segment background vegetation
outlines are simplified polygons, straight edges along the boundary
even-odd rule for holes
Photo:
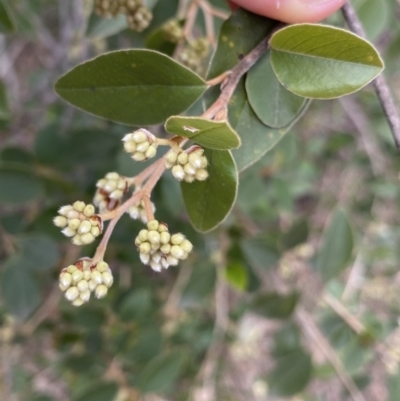
[[[339,100],[312,103],[305,116],[262,159],[241,174],[237,204],[228,220],[214,232],[206,235],[195,232],[187,220],[178,183],[166,173],[154,192],[158,220],[167,221],[172,231],[183,231],[195,245],[196,253],[180,266],[158,274],[140,263],[133,241],[142,224],[128,219],[120,220],[106,254],[116,280],[106,299],[75,308],[63,299],[58,287],[58,272],[73,260],[93,253],[93,245],[81,248],[72,245],[51,222],[59,206],[79,199],[90,203],[98,179],[111,170],[132,177],[142,168],[124,153],[120,142],[126,127],[95,118],[60,101],[53,87],[58,77],[77,64],[109,50],[146,46],[149,35],[178,11],[178,0],[149,1],[154,17],[150,27],[141,34],[129,31],[123,19],[103,20],[91,14],[91,1],[19,0],[0,2],[0,9],[0,219],[0,399],[8,401],[80,401],[187,400],[252,401],[288,399],[293,401],[378,400],[400,400],[400,349],[399,306],[400,216],[399,157],[372,87]],[[361,0],[354,3],[370,39],[376,45],[386,64],[385,74],[398,106],[400,101],[400,3],[394,0]],[[206,33],[201,13],[194,31],[200,37]],[[345,26],[340,12],[326,22],[338,26]],[[229,14],[225,1],[216,0],[211,2]],[[215,19],[217,30],[222,20]]]

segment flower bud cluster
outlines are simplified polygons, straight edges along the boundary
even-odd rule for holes
[[[127,191],[129,187],[129,183],[127,178],[121,176],[115,172],[107,173],[105,177],[97,182],[96,186],[98,188],[96,192],[93,200],[93,204],[98,207],[100,213],[116,209],[119,205],[122,198]]]
[[[102,233],[103,223],[100,217],[95,214],[95,207],[91,204],[86,204],[80,201],[76,201],[73,205],[68,205],[61,207],[58,212],[60,214],[54,218],[53,222],[58,227],[63,228],[62,233],[68,237],[72,237],[72,243],[76,245],[83,245],[88,244],[94,241],[94,239]]]
[[[166,41],[176,44],[183,36],[183,30],[178,20],[174,19],[172,19],[168,21],[162,26],[162,32]]]
[[[147,229],[141,230],[135,240],[135,243],[138,248],[140,258],[143,264],[148,265],[155,271],[160,272],[163,268],[167,269],[170,265],[175,266],[179,263],[179,260],[185,260],[193,248],[193,246],[190,241],[186,239],[184,235],[179,233],[172,235],[169,233],[168,228],[164,223],[161,223],[156,220],[153,220],[147,223]]]
[[[124,148],[127,153],[131,154],[132,159],[136,161],[143,161],[152,158],[156,155],[157,147],[156,137],[147,130],[142,128],[132,133],[126,134],[122,140],[124,143]]]
[[[204,62],[208,55],[209,51],[209,43],[207,38],[199,38],[189,43],[178,55],[178,61],[193,71],[200,74],[204,72]]]
[[[138,204],[130,207],[128,211],[129,214],[131,218],[135,220],[140,219],[145,225],[148,221],[145,208],[145,206],[143,200]],[[151,208],[153,213],[153,215],[156,209],[154,203],[150,201]]]
[[[106,262],[102,261],[92,267],[90,259],[81,259],[76,264],[68,266],[61,271],[59,278],[59,286],[62,292],[64,292],[65,298],[75,306],[80,306],[84,303],[88,302],[92,292],[99,299],[105,297],[113,282],[113,278],[111,270]]]
[[[130,28],[138,32],[142,31],[148,27],[152,19],[152,12],[148,7],[144,6],[142,0],[94,0],[94,10],[96,14],[104,18],[116,17],[118,14],[122,14],[126,15],[129,28]]]
[[[167,169],[171,169],[173,176],[179,181],[183,180],[190,183],[196,180],[203,181],[209,177],[206,168],[208,164],[206,157],[203,155],[205,150],[196,145],[184,151],[178,152],[172,149],[165,155],[165,164]]]

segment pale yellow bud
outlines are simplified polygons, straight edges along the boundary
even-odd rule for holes
[[[157,151],[156,147],[152,145],[147,149],[146,153],[145,151],[145,156],[147,159],[152,158],[156,155]]]
[[[171,248],[170,253],[172,256],[178,259],[180,259],[185,255],[185,251],[178,245],[173,245]]]
[[[181,165],[175,165],[171,170],[173,175],[178,181],[182,181],[183,180],[185,176],[185,172]]]
[[[151,258],[153,262],[158,263],[160,262],[161,258],[161,254],[158,252],[157,252],[153,254]]]
[[[195,168],[197,169],[201,168],[202,163],[201,158],[201,156],[200,156],[194,152],[190,154],[188,160],[191,165]]]
[[[148,240],[148,235],[149,231],[145,229],[142,229],[139,233],[137,237],[139,240],[143,242]]]
[[[180,245],[180,247],[185,251],[183,252],[190,253],[192,251],[193,247],[192,243],[189,240],[185,239]]]
[[[95,297],[99,299],[100,299],[105,297],[108,291],[107,287],[105,285],[101,284],[102,285],[98,285],[95,290]]]
[[[73,209],[67,212],[67,216],[66,217],[71,220],[72,219],[78,219],[80,215],[81,214],[77,211]]]
[[[78,234],[76,234],[72,239],[72,243],[77,246],[81,246],[84,245],[81,239],[81,236]]]
[[[144,153],[137,152],[132,155],[132,159],[134,159],[136,161],[143,161],[147,158],[146,157]]]
[[[150,262],[150,254],[148,253],[141,253],[139,254],[141,262],[146,265]]]
[[[100,231],[99,227],[95,226],[92,226],[90,231],[93,236],[96,237],[100,235]]]
[[[81,292],[80,295],[80,299],[84,302],[88,302],[90,298],[90,290],[88,289],[86,290]]]
[[[119,174],[115,172],[110,172],[106,174],[105,178],[108,180],[118,180],[119,178]]]
[[[177,161],[178,155],[174,150],[170,150],[166,155],[165,158],[166,162],[172,165]]]
[[[146,133],[145,133],[141,130],[137,130],[132,134],[132,138],[136,143],[140,143],[145,141],[148,140]]]
[[[157,263],[152,261],[151,263],[150,261],[150,266],[154,271],[159,272],[162,270],[162,266],[161,263]]]
[[[200,181],[203,181],[207,179],[209,175],[207,171],[208,170],[202,169],[198,169],[195,174],[195,178]]]
[[[83,280],[89,281],[91,278],[91,271],[89,270],[84,270],[83,273]]]
[[[185,182],[190,183],[194,182],[195,180],[195,176],[191,175],[186,175],[184,179]]]
[[[147,225],[148,230],[153,231],[157,231],[159,227],[159,222],[156,220],[152,220],[148,222]]]
[[[83,234],[87,233],[91,231],[92,225],[90,221],[85,220],[85,221],[80,222],[79,229],[78,227],[78,232],[79,234]]]
[[[110,198],[113,199],[118,199],[122,198],[123,194],[123,192],[124,191],[116,189],[118,190],[114,190],[110,195]]]
[[[184,172],[189,175],[195,175],[196,171],[195,167],[194,167],[189,163],[188,163],[184,165]]]
[[[101,261],[96,265],[96,269],[100,272],[105,272],[109,270],[109,266],[106,262],[102,261]]]
[[[85,207],[85,203],[81,201],[76,201],[75,203],[74,201],[73,207],[76,211],[81,212],[83,211]]]
[[[201,156],[201,165],[200,167],[204,169],[205,168],[207,167],[208,163],[207,158],[203,156],[202,158]]]
[[[94,215],[95,211],[95,209],[93,205],[91,204],[87,204],[89,205],[86,205],[83,211],[83,213],[86,217],[90,217]]]
[[[169,265],[175,266],[178,265],[179,261],[177,258],[171,255],[168,255],[167,257],[167,261]]]
[[[78,268],[74,265],[69,265],[66,270],[67,272],[71,274],[78,270]]]
[[[170,253],[171,245],[169,244],[165,244],[160,247],[160,251],[164,254],[168,254]]]
[[[83,305],[84,301],[79,297],[80,298],[76,298],[72,303],[72,305],[78,307],[82,305]]]
[[[111,286],[113,283],[113,277],[111,273],[107,271],[102,273],[102,280],[103,284],[107,286],[107,287],[111,287]]]
[[[76,285],[79,291],[82,292],[86,291],[88,288],[88,282],[86,280],[82,280],[80,281],[76,284]]]
[[[82,280],[83,276],[83,272],[79,270],[76,270],[76,271],[72,273],[72,280],[74,284],[75,282],[75,284]]]
[[[70,205],[65,205],[67,206],[62,206],[58,211],[59,214],[65,216],[67,216],[67,213],[72,210],[73,210],[73,207]]]
[[[169,265],[166,259],[163,258],[161,261],[161,264],[164,269],[166,269],[170,266]]]
[[[76,219],[72,219],[68,221],[68,227],[75,231],[78,229],[81,223],[81,221],[82,220],[74,218]]]
[[[117,188],[117,184],[116,181],[107,181],[107,182],[104,186],[104,190],[108,192],[112,192],[113,191]]]
[[[124,143],[124,150],[128,153],[134,153],[136,151],[137,145],[134,141],[129,141]]]
[[[60,284],[61,284],[65,287],[69,287],[71,285],[72,281],[72,276],[71,274],[67,272],[64,272],[60,274]]]
[[[98,284],[99,283],[97,283],[93,280],[89,280],[88,284],[89,290],[89,291],[93,292],[91,291],[94,291]]]
[[[137,152],[145,153],[148,149],[150,147],[150,143],[148,141],[144,141],[146,142],[143,142],[137,145]]]
[[[168,244],[170,240],[171,236],[170,233],[166,232],[162,232],[160,235],[160,243],[163,244]]]
[[[188,161],[189,156],[188,155],[186,152],[183,152],[179,154],[177,158],[178,162],[182,165],[185,165]]]
[[[179,233],[172,235],[170,240],[172,245],[180,245],[185,239],[184,235],[180,233]]]
[[[148,234],[148,240],[151,244],[155,245],[160,243],[160,233],[156,231],[149,231]]]
[[[76,235],[76,231],[70,228],[71,227],[67,227],[65,228],[61,231],[62,233],[63,234],[68,237],[74,237],[72,236]]]
[[[95,270],[91,272],[91,280],[93,281],[97,284],[101,284],[102,282],[102,276],[101,272]]]
[[[79,291],[77,287],[73,286],[75,287],[71,287],[65,292],[65,296],[67,300],[72,301],[76,299],[79,295]]]
[[[139,249],[140,253],[145,254],[146,254],[150,253],[151,247],[150,243],[148,242],[142,242],[144,243],[140,244]]]
[[[63,228],[67,226],[68,222],[67,218],[63,216],[58,216],[53,219],[53,221],[54,225],[58,227]]]
[[[81,240],[83,244],[88,244],[93,242],[95,238],[94,237],[91,233],[86,233],[82,235],[81,236]]]
[[[168,232],[168,228],[166,224],[164,223],[160,223],[158,229],[158,230],[160,233],[167,232]]]

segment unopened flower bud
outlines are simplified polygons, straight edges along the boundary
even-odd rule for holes
[[[178,181],[182,181],[183,180],[185,176],[185,172],[181,165],[175,165],[171,170],[173,175]]]
[[[152,220],[148,222],[147,225],[148,230],[153,231],[157,231],[159,227],[159,222],[156,220]],[[140,236],[140,233],[139,234]]]
[[[170,240],[172,245],[180,245],[185,239],[184,235],[180,233],[179,233],[172,235]]]
[[[189,156],[188,155],[186,152],[183,152],[179,154],[177,159],[178,161],[181,165],[185,165],[188,161]]]
[[[95,297],[98,299],[104,298],[106,295],[108,291],[108,289],[105,285],[101,284],[97,286],[95,290]]]
[[[103,284],[107,286],[109,289],[113,283],[113,277],[111,273],[107,271],[102,273],[102,280]]]
[[[178,259],[180,259],[184,256],[185,252],[179,245],[173,245],[171,248],[170,252],[172,256]]]
[[[148,240],[150,243],[155,245],[160,243],[160,233],[156,231],[149,231],[148,234]]]
[[[186,238],[180,245],[180,246],[186,253],[190,253],[192,251],[193,247],[193,246],[190,241],[189,242]]]
[[[91,204],[87,204],[89,205],[86,205],[83,211],[83,213],[86,217],[90,217],[94,215],[95,211],[95,209],[93,205]]]
[[[85,203],[81,201],[76,201],[75,203],[74,201],[73,207],[76,211],[81,212],[83,211],[85,207]]]
[[[67,226],[68,222],[67,218],[59,215],[60,216],[56,216],[53,220],[53,223],[58,227],[63,228]]]
[[[74,301],[79,295],[79,291],[77,287],[73,286],[75,287],[70,287],[65,293],[65,295],[66,299],[70,301]]]
[[[91,231],[92,225],[90,221],[86,220],[84,221],[82,221],[79,226],[78,231],[79,234],[83,234],[87,233]]]
[[[139,249],[140,253],[145,254],[146,254],[150,253],[151,247],[150,243],[149,242],[145,242],[141,244],[140,245]]]
[[[199,181],[203,181],[207,179],[209,175],[207,171],[208,170],[202,169],[198,169],[195,174],[195,178]]]

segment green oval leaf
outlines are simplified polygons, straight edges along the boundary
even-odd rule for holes
[[[336,276],[344,269],[346,268],[352,253],[353,247],[353,235],[351,227],[346,215],[342,210],[338,209],[333,214],[330,220],[329,225],[324,233],[322,246],[318,254],[316,262],[316,268],[321,274],[324,280],[327,281]]]
[[[268,377],[268,383],[271,394],[283,397],[289,397],[294,395],[304,389],[310,380],[312,371],[312,363],[310,355],[306,354],[301,348],[290,352],[285,355],[278,358],[275,368]]]
[[[6,166],[0,166],[0,204],[4,203],[23,204],[38,199],[43,193],[43,186],[40,180],[33,174],[29,171],[21,167],[13,167],[5,165]]]
[[[287,27],[275,33],[270,40],[271,52],[271,61],[273,69],[282,85],[290,91],[300,96],[319,99],[331,99],[355,92],[373,80],[383,69],[383,63],[378,53],[370,43],[354,34],[339,28],[313,24],[301,24]]]
[[[217,48],[213,56],[207,76],[209,80],[231,69],[272,31],[279,22],[271,20],[249,12],[241,8],[239,8],[222,24],[218,39]],[[251,32],[251,34],[243,34],[246,32]]]
[[[30,268],[37,270],[43,270],[51,268],[56,264],[59,258],[59,254],[58,247],[55,241],[54,241],[47,236],[42,234],[33,234],[18,238],[17,244],[23,257],[25,258]]]
[[[234,130],[230,127],[229,123],[220,121],[212,121],[197,117],[189,117],[173,116],[166,121],[165,128],[170,134],[186,137],[195,143],[206,148],[218,150],[228,150],[234,148],[238,148],[240,145],[240,139]]]
[[[14,255],[4,263],[0,282],[1,284],[1,293],[7,307],[10,312],[19,319],[24,320],[29,317],[32,313],[40,304],[40,291],[38,285],[29,268],[29,262],[24,256],[18,255]]]
[[[197,181],[190,183],[181,182],[181,186],[184,202],[191,222],[195,229],[201,232],[206,232],[215,228],[224,221],[232,208],[236,200],[238,184],[238,175],[235,163],[231,154],[229,151],[210,150],[206,148],[205,153],[209,163],[208,168],[209,176],[207,180],[201,182]]]
[[[76,397],[74,397],[73,401],[113,401],[116,396],[118,391],[118,387],[115,383],[109,382],[108,383],[103,381],[104,382],[98,382],[93,384],[82,392]]]
[[[281,319],[285,319],[291,316],[295,308],[300,297],[299,294],[294,292],[286,296],[275,293],[260,294],[253,299],[248,308],[253,312],[266,317],[270,318]]]
[[[152,392],[165,392],[171,389],[175,381],[180,374],[186,362],[188,354],[184,349],[175,349],[177,350],[167,351],[157,356],[148,363],[141,372],[138,378],[138,386],[143,393]]]
[[[13,19],[13,18],[9,9],[8,2],[7,0],[0,0],[0,32],[3,33],[11,33],[15,31],[15,25]]]
[[[257,116],[265,125],[275,128],[281,128],[290,124],[298,115],[307,101],[304,97],[300,97],[285,89],[280,83],[273,71],[270,61],[270,55],[268,52],[260,59],[252,69],[248,72],[246,80],[246,90],[249,102],[253,110]]]
[[[179,114],[189,108],[206,89],[206,84],[200,77],[185,67],[179,64],[167,56],[152,50],[136,50],[116,51],[101,56],[77,66],[57,81],[55,89],[61,97],[75,106],[100,117],[113,121],[130,125],[151,125],[164,122],[170,115]]]

